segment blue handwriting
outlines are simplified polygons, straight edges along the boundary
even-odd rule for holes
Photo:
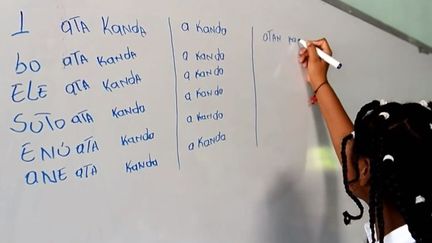
[[[62,32],[65,33],[72,35],[76,32],[84,34],[91,32],[87,24],[82,20],[80,16],[74,16],[76,17],[72,17],[63,21],[62,22],[60,26]]]
[[[81,167],[75,171],[75,176],[78,178],[83,179],[91,177],[89,176],[93,176],[97,175],[98,171],[96,166],[94,164],[90,163],[91,164],[87,164]]]
[[[27,30],[24,30],[24,16],[23,11],[20,11],[20,29],[19,31],[12,34],[10,35],[13,36],[14,36],[22,34],[26,34],[31,33]]]
[[[150,153],[147,159],[143,161],[139,161],[135,162],[131,161],[125,163],[125,171],[126,173],[130,173],[137,172],[146,168],[151,168],[156,167],[158,166],[158,162],[157,159],[152,159]]]
[[[33,185],[38,184],[42,182],[44,184],[54,184],[65,181],[67,178],[65,167],[63,167],[63,168],[51,170],[52,171],[47,171],[43,170],[39,171],[30,171],[26,174],[24,178],[27,185]]]
[[[120,144],[123,146],[127,146],[131,144],[135,144],[137,143],[149,141],[153,140],[155,136],[154,132],[153,132],[147,128],[146,128],[144,132],[138,135],[132,136],[124,135],[120,137]]]
[[[147,32],[143,26],[139,24],[138,19],[137,18],[134,24],[110,24],[109,16],[105,16],[107,17],[101,17],[103,34],[108,35],[117,35],[124,36],[128,34],[137,34],[142,37],[145,37],[147,34]]]
[[[33,83],[31,79],[27,84],[20,83],[16,83],[10,86],[12,87],[11,98],[13,102],[18,103],[22,102],[26,100],[32,101],[36,101],[40,99],[43,99],[47,97],[47,92],[48,92],[46,84],[41,84],[36,86],[38,87],[34,88],[33,87]],[[22,88],[22,86],[26,86],[27,87]],[[25,92],[26,90],[26,94],[22,94]]]
[[[126,107],[128,108],[119,109],[116,107],[112,109],[112,116],[115,118],[119,118],[135,114],[136,115],[140,114],[145,112],[146,110],[144,105],[140,105],[137,100],[134,106]]]
[[[137,56],[137,55],[133,50],[132,52],[128,46],[126,52],[122,53],[120,53],[117,55],[105,57],[106,56],[97,56],[96,60],[100,67],[104,67],[104,66],[116,64],[122,61],[126,61],[135,59]]]
[[[28,69],[33,72],[36,73],[40,71],[41,67],[41,65],[39,61],[35,59],[32,60],[28,62],[21,61],[20,59],[20,55],[17,51],[17,57],[16,61],[15,70],[16,74],[19,75],[25,73]]]
[[[200,19],[195,25],[195,29],[197,33],[212,34],[225,36],[227,33],[227,28],[222,25],[220,21],[219,20],[217,24],[210,25],[212,24],[202,24],[201,21]],[[190,27],[189,23],[185,22],[184,21],[181,25],[181,30],[187,32],[185,31],[190,31]]]
[[[75,65],[78,66],[83,65],[89,62],[88,59],[85,54],[80,53],[80,50],[77,51],[73,52],[72,52],[67,56],[62,59],[62,62],[64,66],[64,68]]]
[[[193,77],[198,80],[198,79],[202,79],[214,76],[223,76],[224,74],[224,68],[218,65],[216,68],[212,69],[212,68],[204,70],[200,69],[196,69]],[[189,80],[191,80],[191,75],[190,71],[186,71],[184,74],[184,79]]]
[[[91,88],[89,84],[86,80],[82,79],[83,80],[79,79],[65,85],[65,91],[67,94],[74,95],[76,96],[78,93],[79,92],[85,91]]]
[[[188,148],[189,151],[192,151],[197,148],[198,149],[206,148],[219,143],[226,141],[226,135],[220,131],[214,136],[205,138],[202,136],[198,138],[196,142],[193,142],[189,143]]]
[[[187,116],[186,121],[189,123],[193,123],[194,121],[199,122],[205,121],[212,120],[216,121],[221,120],[224,118],[224,114],[218,110],[214,111],[216,112],[204,113],[199,112],[194,116],[191,115]],[[195,117],[195,121],[194,119]]]
[[[19,113],[13,118],[13,122],[14,126],[9,128],[14,132],[18,133],[22,133],[26,132],[38,134],[45,130],[52,131],[62,130],[66,127],[67,123],[64,118],[53,118],[51,113],[47,112],[40,112],[32,114],[34,121],[27,121],[24,116],[24,113]],[[72,116],[70,120],[71,124],[89,124],[94,122],[94,118],[87,110],[83,110]]]
[[[206,98],[210,97],[215,96],[215,97],[222,96],[224,91],[223,88],[218,85],[217,86],[215,89],[212,89],[204,90],[200,88],[196,89],[194,94],[190,93],[192,92],[187,92],[184,97],[188,101],[192,101],[192,98],[198,99],[202,98]]]
[[[135,74],[131,69],[129,77],[128,75],[124,77],[126,78],[115,81],[111,81],[108,79],[102,81],[102,85],[105,91],[109,92],[113,92],[113,90],[119,89],[131,85],[136,85],[140,83],[142,81],[139,75],[140,74]]]
[[[31,142],[24,143],[21,147],[20,158],[22,162],[30,163],[40,161],[53,160],[59,158],[65,158],[70,156],[74,154],[80,155],[94,153],[100,151],[97,141],[91,136],[86,138],[81,142],[75,145],[69,146],[63,140],[59,146],[37,146],[37,148],[33,148]]]

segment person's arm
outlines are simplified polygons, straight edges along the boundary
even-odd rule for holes
[[[341,142],[344,137],[353,131],[353,124],[327,79],[328,64],[318,56],[315,48],[318,47],[329,55],[333,54],[325,38],[317,41],[308,42],[308,47],[300,50],[299,57],[299,61],[307,70],[309,84],[314,92],[316,91],[317,104],[319,107],[328,129],[334,148],[339,159],[341,162]]]

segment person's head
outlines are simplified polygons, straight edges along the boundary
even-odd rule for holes
[[[374,235],[376,224],[378,228],[378,234],[381,242],[383,242],[384,232],[383,205],[390,205],[396,209],[403,218],[416,242],[432,242],[432,110],[432,102],[408,103],[404,104],[373,101],[361,108],[354,122],[354,132],[343,139],[342,146],[342,159],[345,189],[359,207],[361,212],[358,216],[353,216],[347,212],[344,213],[344,220],[347,225],[353,219],[358,219],[362,217],[363,209],[359,200],[356,196],[365,197],[365,191],[360,188],[367,188],[366,199],[368,203],[371,229]],[[353,141],[350,160],[352,164],[348,165],[346,149],[348,141]],[[353,183],[361,185],[354,188],[349,185]],[[348,173],[354,174],[354,178],[348,177]]]

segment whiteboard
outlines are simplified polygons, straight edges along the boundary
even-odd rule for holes
[[[215,4],[199,11],[174,2],[144,3],[137,1],[99,3],[90,1],[18,2],[2,3],[4,27],[2,31],[2,139],[1,153],[5,156],[0,170],[2,202],[0,209],[1,242],[259,242],[260,229],[265,227],[266,198],[276,184],[276,178],[288,176],[294,178],[301,175],[306,155],[306,138],[301,138],[306,130],[307,100],[306,85],[296,64],[297,46],[297,30],[277,21],[243,22],[253,16],[252,12],[237,13]]]
[[[341,214],[346,208],[356,210],[344,194],[340,172],[317,109],[307,104],[309,91],[297,62],[297,37],[311,39],[327,35],[338,59],[344,63],[344,68],[337,72],[330,70],[329,77],[351,116],[369,99],[410,100],[430,98],[431,58],[419,55],[415,48],[318,0],[301,1],[156,1],[58,1],[1,1],[0,62],[1,77],[0,90],[1,118],[0,123],[0,151],[3,156],[0,165],[0,242],[237,242],[342,242],[363,240],[360,223],[348,228],[343,225]],[[352,48],[360,42],[364,48]]]

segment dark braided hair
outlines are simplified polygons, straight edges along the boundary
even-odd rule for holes
[[[379,242],[384,242],[384,226],[383,207],[384,203],[393,205],[403,217],[413,238],[420,243],[432,243],[432,173],[429,168],[432,168],[432,102],[412,103],[401,104],[393,102],[387,104],[376,100],[364,105],[357,115],[354,124],[354,132],[343,138],[341,155],[345,190],[360,209],[360,215],[354,216],[345,211],[343,215],[345,224],[349,224],[351,220],[361,219],[364,210],[358,198],[354,196],[349,187],[350,183],[358,180],[359,176],[358,162],[360,158],[367,158],[370,163],[369,214],[369,218],[372,235],[372,241],[375,242],[375,226],[378,230]],[[356,177],[349,182],[347,176],[347,162],[346,147],[349,140],[353,140],[352,153],[351,159]]]

